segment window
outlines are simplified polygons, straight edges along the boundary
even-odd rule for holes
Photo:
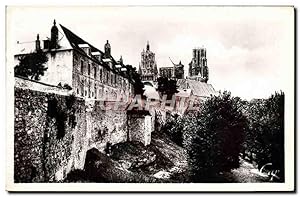
[[[109,81],[109,73],[107,71],[106,76],[106,82],[108,85]]]
[[[94,89],[95,95],[95,99],[97,99],[97,87],[95,85]]]
[[[90,99],[91,95],[91,83],[89,81],[88,90],[88,96]]]
[[[81,72],[83,75],[84,64],[83,60],[81,60]]]
[[[90,64],[88,64],[88,74],[90,77]]]
[[[81,96],[84,96],[84,81],[82,80],[80,85],[81,89]]]
[[[114,78],[114,84],[116,84],[117,80],[117,75],[115,73]]]
[[[97,67],[95,65],[94,70],[94,79],[96,79],[97,73]]]
[[[111,75],[111,85],[113,85],[113,81],[114,77],[112,73]]]
[[[102,81],[102,69],[100,69],[100,81]]]

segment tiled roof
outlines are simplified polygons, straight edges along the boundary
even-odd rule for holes
[[[194,80],[186,79],[178,79],[177,84],[178,85],[178,89],[191,89],[193,95],[201,97],[209,97],[212,95],[217,95],[218,93],[218,92],[214,90],[213,86],[210,84],[209,84],[202,82]]]

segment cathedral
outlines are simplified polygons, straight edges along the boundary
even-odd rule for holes
[[[150,46],[148,41],[147,43],[145,52],[144,48],[141,54],[141,61],[139,65],[139,72],[142,81],[153,81],[153,82],[157,81],[157,77],[158,73],[157,66],[155,59],[155,52],[154,54],[151,50],[150,52]]]
[[[202,47],[203,48],[197,48],[193,49],[193,57],[190,63],[189,64],[189,74],[188,79],[190,79],[198,81],[207,83],[208,79],[208,71],[206,53],[206,48]]]

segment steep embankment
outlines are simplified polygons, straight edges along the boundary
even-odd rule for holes
[[[146,146],[138,142],[125,142],[116,144],[111,147],[108,155],[101,153],[96,148],[90,149],[87,153],[84,171],[74,171],[70,173],[65,181],[68,182],[126,182],[128,183],[133,182],[137,183],[166,182],[186,182],[187,159],[185,150],[181,147],[175,144],[165,135],[158,135],[154,134],[152,137],[152,141],[150,145]]]

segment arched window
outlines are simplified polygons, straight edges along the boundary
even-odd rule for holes
[[[88,74],[90,77],[90,64],[88,64]]]

